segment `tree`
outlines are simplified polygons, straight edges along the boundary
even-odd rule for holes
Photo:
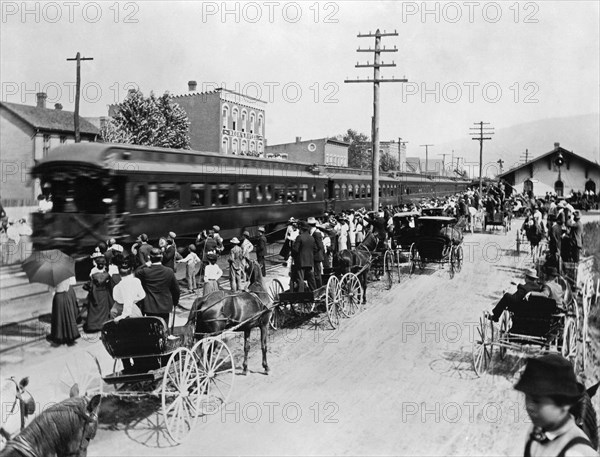
[[[117,106],[116,113],[101,129],[100,135],[103,141],[115,143],[127,143],[141,145],[183,149],[190,149],[189,122],[186,112],[177,104],[172,102],[172,97],[167,92],[158,98],[151,92],[149,97],[145,98],[140,90],[130,90],[126,98]]]
[[[398,159],[388,152],[386,151],[380,155],[380,162],[379,166],[380,170],[385,172],[390,171],[394,171],[399,170],[399,163]]]
[[[343,136],[343,140],[350,144],[348,151],[348,166],[353,168],[372,169],[372,159],[370,151],[371,145],[370,138],[366,135],[358,132],[352,129],[348,129],[346,134]]]

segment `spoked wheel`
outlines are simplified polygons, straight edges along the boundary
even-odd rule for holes
[[[571,363],[575,364],[577,356],[577,326],[575,320],[571,317],[567,317],[565,323],[563,331],[562,345],[561,350],[561,354],[566,358],[571,361]]]
[[[275,306],[272,310],[271,316],[269,320],[269,323],[272,329],[276,330],[282,328],[285,322],[285,315],[284,311],[281,306]],[[279,299],[279,294],[284,291],[283,285],[281,283],[278,279],[273,279],[269,287],[268,292],[271,299],[274,304],[278,303]]]
[[[491,321],[484,316],[482,316],[479,321],[479,325],[475,333],[475,338],[472,349],[473,361],[473,366],[477,375],[480,376],[487,371],[491,362],[493,349],[493,326]]]
[[[233,355],[228,346],[219,338],[211,337],[207,337],[197,342],[192,349],[198,363],[200,374],[200,403],[199,414],[204,415],[215,414],[227,402],[233,388],[235,373],[235,364]]]
[[[350,317],[356,313],[363,299],[363,290],[357,276],[353,273],[346,273],[340,281],[341,299],[342,306],[341,311],[346,317]]]
[[[462,267],[464,259],[463,253],[463,249],[461,245],[457,245],[459,246],[456,246],[455,261],[455,268],[456,272],[460,272],[462,269]]]
[[[340,320],[340,315],[342,312],[341,306],[342,302],[340,282],[336,276],[331,276],[328,280],[326,287],[325,301],[328,319],[333,329],[335,329],[339,326]]]
[[[170,437],[177,443],[181,443],[191,431],[197,420],[200,404],[200,381],[198,364],[191,350],[180,346],[169,358],[163,377],[161,399],[162,397],[162,414]]]
[[[387,284],[387,288],[390,290],[393,285],[393,279],[395,266],[394,257],[394,252],[389,249],[385,251],[383,260],[384,272],[386,278]]]
[[[77,354],[68,358],[64,369],[59,378],[61,391],[68,394],[71,388],[74,384],[78,385],[80,396],[87,395],[91,397],[96,394],[103,394],[104,384],[102,377],[102,373],[97,357],[86,351],[82,354]]]
[[[422,269],[419,255],[418,250],[415,243],[414,242],[411,246],[410,251],[410,263],[411,261],[409,274],[411,274],[411,275],[415,272],[417,265],[418,265],[420,269]]]
[[[453,245],[450,250],[449,257],[449,279],[453,279],[455,275],[455,261],[456,255],[455,248]]]
[[[508,339],[508,335],[510,324],[510,314],[506,309],[500,317],[499,328],[499,338],[498,336],[499,344],[499,351],[500,359],[504,360],[507,350],[506,344],[510,341]]]

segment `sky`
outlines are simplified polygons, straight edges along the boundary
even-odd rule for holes
[[[374,47],[374,38],[356,37],[380,29],[399,34],[382,38],[382,45],[399,51],[381,54],[384,63],[396,62],[396,68],[381,68],[383,78],[408,79],[407,83],[382,83],[380,91],[380,140],[408,140],[408,155],[422,154],[421,144],[437,144],[466,137],[474,122],[487,121],[497,129],[535,120],[600,112],[599,1],[406,2],[370,1],[160,2],[37,2],[3,1],[0,34],[0,100],[35,105],[35,92],[46,91],[50,108],[59,101],[67,110],[74,110],[75,63],[65,60],[79,53],[94,60],[82,62],[82,90],[81,115],[92,117],[107,115],[107,105],[121,101],[130,87],[138,87],[144,92],[186,94],[188,80],[197,80],[199,90],[223,87],[265,100],[267,144],[275,144],[342,134],[349,128],[370,134],[373,111],[373,83],[349,84],[343,80],[373,78],[373,68],[354,68],[357,63],[373,62],[373,53],[355,51]]]

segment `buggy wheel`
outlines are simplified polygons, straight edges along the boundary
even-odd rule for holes
[[[73,385],[77,383],[81,397],[86,394],[90,397],[96,394],[103,394],[104,384],[102,377],[102,372],[97,358],[86,350],[83,354],[75,354],[69,357],[66,362],[59,379],[61,391],[68,393]]]
[[[508,337],[510,321],[510,314],[506,309],[500,317],[498,343],[500,359],[504,360],[507,350],[506,344],[508,343]]]
[[[410,251],[410,267],[409,274],[411,275],[415,272],[417,264],[419,261],[418,255],[419,256],[415,243],[414,242],[411,246]]]
[[[575,320],[571,317],[567,317],[564,324],[562,340],[561,353],[564,357],[568,359],[571,363],[575,364],[577,355],[577,326]]]
[[[456,254],[455,251],[455,246],[452,246],[450,250],[449,257],[449,279],[453,279],[455,275],[455,258]]]
[[[192,351],[197,361],[199,369],[200,386],[199,390],[200,394],[200,399],[199,414],[204,415],[216,414],[227,401],[233,388],[235,373],[235,365],[234,358],[230,349],[219,337],[208,337],[199,341],[193,346]]]
[[[358,278],[354,273],[347,273],[340,279],[340,290],[342,307],[341,308],[343,314],[347,317],[353,316],[357,311],[362,302],[363,292],[362,287]]]
[[[520,254],[520,248],[521,242],[520,235],[520,231],[517,231],[516,244],[516,255],[519,256]]]
[[[162,401],[162,413],[168,433],[175,443],[181,443],[191,431],[197,420],[201,396],[199,370],[198,365],[192,351],[184,347],[180,347],[171,354],[167,363],[163,377],[161,397]]]
[[[328,319],[333,329],[335,329],[339,326],[341,309],[341,293],[340,282],[336,276],[331,276],[328,280],[326,287],[325,301]]]
[[[394,263],[394,255],[393,251],[389,249],[385,251],[383,259],[384,272],[387,280],[387,288],[390,290],[393,284],[394,268],[395,267]]]
[[[473,362],[473,367],[475,372],[479,376],[486,372],[491,362],[493,346],[493,323],[484,316],[482,316],[479,321],[479,325],[476,330],[475,337],[472,348]]]
[[[285,322],[285,314],[283,309],[279,306],[275,306],[272,310],[271,315],[269,319],[269,323],[272,329],[275,330],[281,329]],[[273,279],[268,289],[269,295],[273,303],[278,303],[279,299],[279,294],[284,291],[283,285],[281,283],[278,279]]]
[[[463,251],[462,245],[458,245],[456,248],[456,252],[455,265],[456,272],[460,272],[462,270],[463,260],[464,260]]]

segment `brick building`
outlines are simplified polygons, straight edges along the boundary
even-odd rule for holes
[[[173,97],[173,101],[180,105],[187,113],[190,123],[190,137],[191,149],[201,151],[214,152],[218,151],[224,154],[236,154],[263,157],[266,142],[265,135],[265,110],[266,102],[237,93],[226,89],[220,88],[210,92],[196,92],[196,82],[190,81],[188,85],[189,93]]]
[[[36,198],[41,192],[39,183],[30,179],[29,170],[39,160],[47,156],[50,149],[61,144],[74,142],[74,112],[62,111],[62,105],[56,103],[54,109],[46,108],[46,93],[37,93],[37,106],[22,105],[14,103],[0,102],[0,152],[2,163],[2,181],[1,190],[2,204],[7,207],[22,206],[28,206],[36,204]],[[97,128],[85,119],[80,116],[80,129],[81,141],[96,141],[99,132]]]
[[[266,157],[281,158],[296,162],[303,162],[312,164],[329,165],[348,167],[348,153],[349,143],[344,142],[334,138],[325,138],[301,141],[301,137],[296,137],[295,143],[287,143],[275,145],[270,145],[265,148],[265,153]]]
[[[561,147],[559,143],[554,143],[554,149],[508,171],[498,175],[519,192],[531,190],[535,196],[543,196],[548,192],[553,192],[560,196],[566,196],[573,192],[592,190],[597,194],[600,187],[600,165]],[[563,158],[564,164],[558,168],[555,162],[559,155]]]

